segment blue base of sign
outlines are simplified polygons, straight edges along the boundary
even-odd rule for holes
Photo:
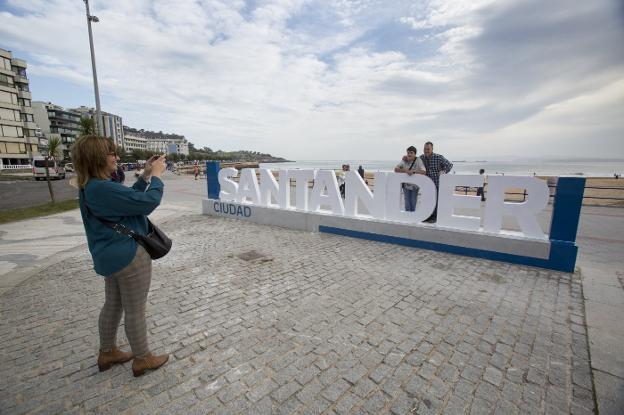
[[[472,248],[468,248],[426,241],[417,240],[385,235],[325,226],[319,226],[319,232],[327,233],[369,240],[437,251],[441,251],[455,254],[506,262],[543,268],[566,272],[573,272],[575,265],[577,252],[577,248],[574,243],[562,241],[551,240],[551,246],[549,258],[545,259],[502,253]]]

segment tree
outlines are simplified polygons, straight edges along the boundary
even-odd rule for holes
[[[133,149],[131,154],[131,158],[135,161],[142,160],[147,160],[146,153],[146,151],[145,150],[137,149]]]
[[[80,131],[79,136],[94,135],[96,135],[96,127],[95,122],[93,118],[83,117],[81,117],[80,120],[80,128],[79,126]]]
[[[57,137],[53,137],[48,140],[48,153],[45,157],[45,162],[46,180],[48,184],[48,187],[51,198],[52,203],[55,203],[54,191],[50,180],[49,171],[49,161],[50,159],[54,160],[58,158],[60,153],[61,140]]]

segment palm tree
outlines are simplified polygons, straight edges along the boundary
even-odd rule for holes
[[[79,136],[94,135],[96,135],[96,127],[95,122],[93,118],[84,117],[80,117],[80,131]]]
[[[45,164],[46,178],[51,198],[52,203],[55,203],[54,191],[50,180],[48,162],[51,158],[53,160],[59,157],[60,152],[61,148],[61,139],[57,137],[53,137],[48,140],[48,153],[45,157]]]

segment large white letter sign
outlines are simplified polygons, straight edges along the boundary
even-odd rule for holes
[[[242,169],[241,174],[239,181],[238,191],[235,200],[240,203],[244,203],[247,202],[247,198],[251,199],[251,203],[255,204],[259,204],[260,200],[260,192],[257,180],[255,169],[251,168]]]
[[[366,216],[358,213],[358,202],[361,201],[368,211],[370,216],[380,219],[384,219],[385,209],[385,196],[386,173],[382,172],[376,172],[374,178],[375,193],[373,194],[359,174],[355,171],[350,171],[346,173],[345,182],[345,215],[355,217],[364,217]]]
[[[421,222],[430,216],[436,205],[436,190],[435,185],[431,179],[425,175],[415,174],[410,176],[405,173],[389,173],[386,184],[386,219],[403,222]],[[400,200],[401,183],[408,183],[418,185],[420,196],[417,198],[422,202],[416,208],[415,212],[406,212],[401,210],[404,201]]]
[[[438,201],[437,225],[441,226],[473,231],[479,230],[481,217],[454,215],[454,209],[458,208],[475,209],[480,209],[481,196],[455,195],[454,192],[457,186],[479,187],[483,186],[483,176],[479,175],[456,175],[442,174],[440,177],[440,183]]]
[[[238,184],[230,178],[238,176],[238,170],[234,168],[230,167],[219,170],[218,175],[218,179],[221,189],[219,193],[219,199],[226,201],[234,201],[236,197],[238,190]]]
[[[276,180],[273,174],[270,169],[261,168],[260,171],[260,204],[264,206],[271,207],[281,206],[281,193],[282,189]],[[273,197],[278,202],[277,205],[272,202]],[[280,173],[280,182],[282,182],[282,173]]]
[[[315,212],[320,210],[321,206],[329,206],[334,215],[344,215],[344,206],[339,191],[336,177],[334,170],[321,170],[316,172],[315,181],[310,197],[309,210]],[[322,194],[326,188],[327,194]]]
[[[528,237],[544,239],[546,237],[537,220],[537,214],[547,206],[549,195],[549,191],[546,182],[533,177],[513,176],[488,176],[488,197],[486,202],[484,222],[484,231],[494,233],[500,233],[503,215],[507,215],[514,216],[517,220],[523,234]],[[526,189],[527,193],[527,197],[526,201],[521,203],[505,202],[504,197],[505,190],[509,188]]]
[[[308,202],[308,182],[315,179],[316,170],[291,170],[289,173],[291,178],[292,176],[295,180],[296,190],[296,208],[302,210],[307,210]]]

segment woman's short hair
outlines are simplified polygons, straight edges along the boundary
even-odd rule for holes
[[[108,164],[107,155],[116,151],[113,141],[109,138],[93,135],[79,137],[72,147],[72,160],[77,176],[78,185],[80,189],[84,189],[88,181],[93,178],[104,179],[109,179],[111,175]]]

